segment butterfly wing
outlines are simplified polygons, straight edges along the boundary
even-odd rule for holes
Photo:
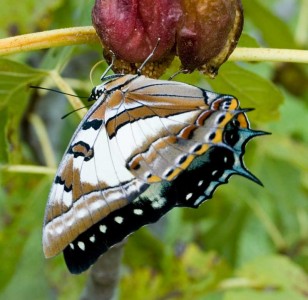
[[[43,249],[46,257],[50,257],[59,253],[82,233],[107,215],[112,211],[126,205],[130,201],[135,198],[135,194],[141,193],[147,186],[147,184],[137,179],[125,168],[125,164],[122,160],[117,147],[111,149],[111,145],[108,141],[104,121],[105,100],[101,100],[96,102],[87,114],[76,131],[65,154],[57,172],[49,197],[46,209],[44,226],[43,231]]]
[[[259,183],[257,179],[245,169],[242,158],[246,142],[253,137],[264,133],[251,130],[244,111],[239,108],[238,100],[231,96],[212,93],[196,87],[176,82],[149,79],[142,76],[127,75],[101,86],[106,93],[95,103],[77,130],[59,168],[48,202],[44,232],[45,254],[52,256],[63,250],[66,263],[71,273],[79,273],[85,270],[105,251],[145,224],[157,221],[160,217],[175,206],[197,207],[204,201],[210,198],[218,185],[226,182],[232,174],[238,173]]]

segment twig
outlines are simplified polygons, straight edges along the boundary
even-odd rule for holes
[[[262,61],[283,62],[304,63],[308,63],[308,50],[279,49],[269,48],[247,48],[241,47],[243,48],[236,48],[229,58],[229,60],[238,61]]]
[[[24,165],[0,165],[0,171],[10,172],[21,173],[34,174],[53,175],[55,174],[56,170],[55,168],[46,167],[44,166]]]
[[[77,27],[61,29],[47,31],[28,34],[12,37],[0,39],[0,56],[18,53],[23,52],[43,49],[61,46],[66,46],[79,44],[92,43],[99,43],[99,40],[93,27],[91,26],[86,26],[84,27]]]
[[[123,242],[111,248],[108,252],[101,256],[91,269],[85,289],[80,299],[81,300],[108,300],[115,299],[119,276],[120,267],[123,250]]]
[[[84,106],[82,102],[78,97],[72,96],[69,94],[76,94],[70,86],[57,72],[52,71],[51,70],[50,75],[56,85],[65,95],[71,105],[76,112],[77,115],[82,119],[86,113],[86,109],[82,111],[80,108],[84,108]]]
[[[46,128],[41,118],[36,114],[33,113],[29,115],[29,121],[32,125],[36,133],[43,154],[44,160],[48,168],[56,168],[56,160],[48,135]]]
[[[100,42],[93,27],[91,26],[87,26],[83,27],[76,27],[35,33],[2,39],[0,39],[0,56],[29,51],[61,46],[65,46],[89,43],[98,43]],[[266,61],[285,62],[304,63],[308,63],[308,50],[279,49],[263,48],[236,48],[228,60],[239,61]]]

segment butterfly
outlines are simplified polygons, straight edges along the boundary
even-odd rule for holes
[[[155,222],[174,207],[187,207],[196,208],[206,200],[211,198],[218,185],[226,183],[231,175],[238,174],[260,184],[259,180],[246,169],[243,160],[246,143],[254,137],[266,134],[262,131],[251,130],[246,114],[250,109],[241,109],[236,97],[211,92],[198,87],[175,81],[150,79],[140,74],[132,75],[117,74],[104,77],[102,83],[93,89],[90,98],[96,100],[79,125],[72,138],[57,171],[50,193],[46,209],[43,231],[43,249],[46,257],[51,257],[63,252],[69,272],[78,274],[86,270],[108,249],[142,226]]]

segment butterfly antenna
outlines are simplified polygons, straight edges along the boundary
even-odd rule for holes
[[[142,64],[137,70],[137,74],[140,75],[141,75],[141,72],[144,67],[153,56],[158,47],[160,42],[160,38],[159,37],[155,46],[152,51]]]
[[[182,74],[180,73],[187,74],[189,71],[186,69],[180,69],[180,70],[176,72],[168,78],[169,81],[173,80],[177,75]]]
[[[80,110],[90,107],[92,105],[86,105],[88,106],[81,107],[70,112],[61,117],[61,119],[64,119],[70,115]]]
[[[107,60],[101,60],[98,62],[91,68],[90,75],[89,75],[92,86],[94,86],[93,79],[93,73],[96,68],[101,64]]]
[[[32,88],[37,89],[50,91],[65,95],[71,96],[79,98],[88,98],[88,96],[80,96],[73,94],[63,92],[59,90],[48,88],[43,87],[39,86],[29,85],[29,88]]]

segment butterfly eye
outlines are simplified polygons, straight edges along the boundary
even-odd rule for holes
[[[90,97],[89,95],[88,101],[98,100],[97,99],[97,94],[96,87],[94,87],[91,92]]]

